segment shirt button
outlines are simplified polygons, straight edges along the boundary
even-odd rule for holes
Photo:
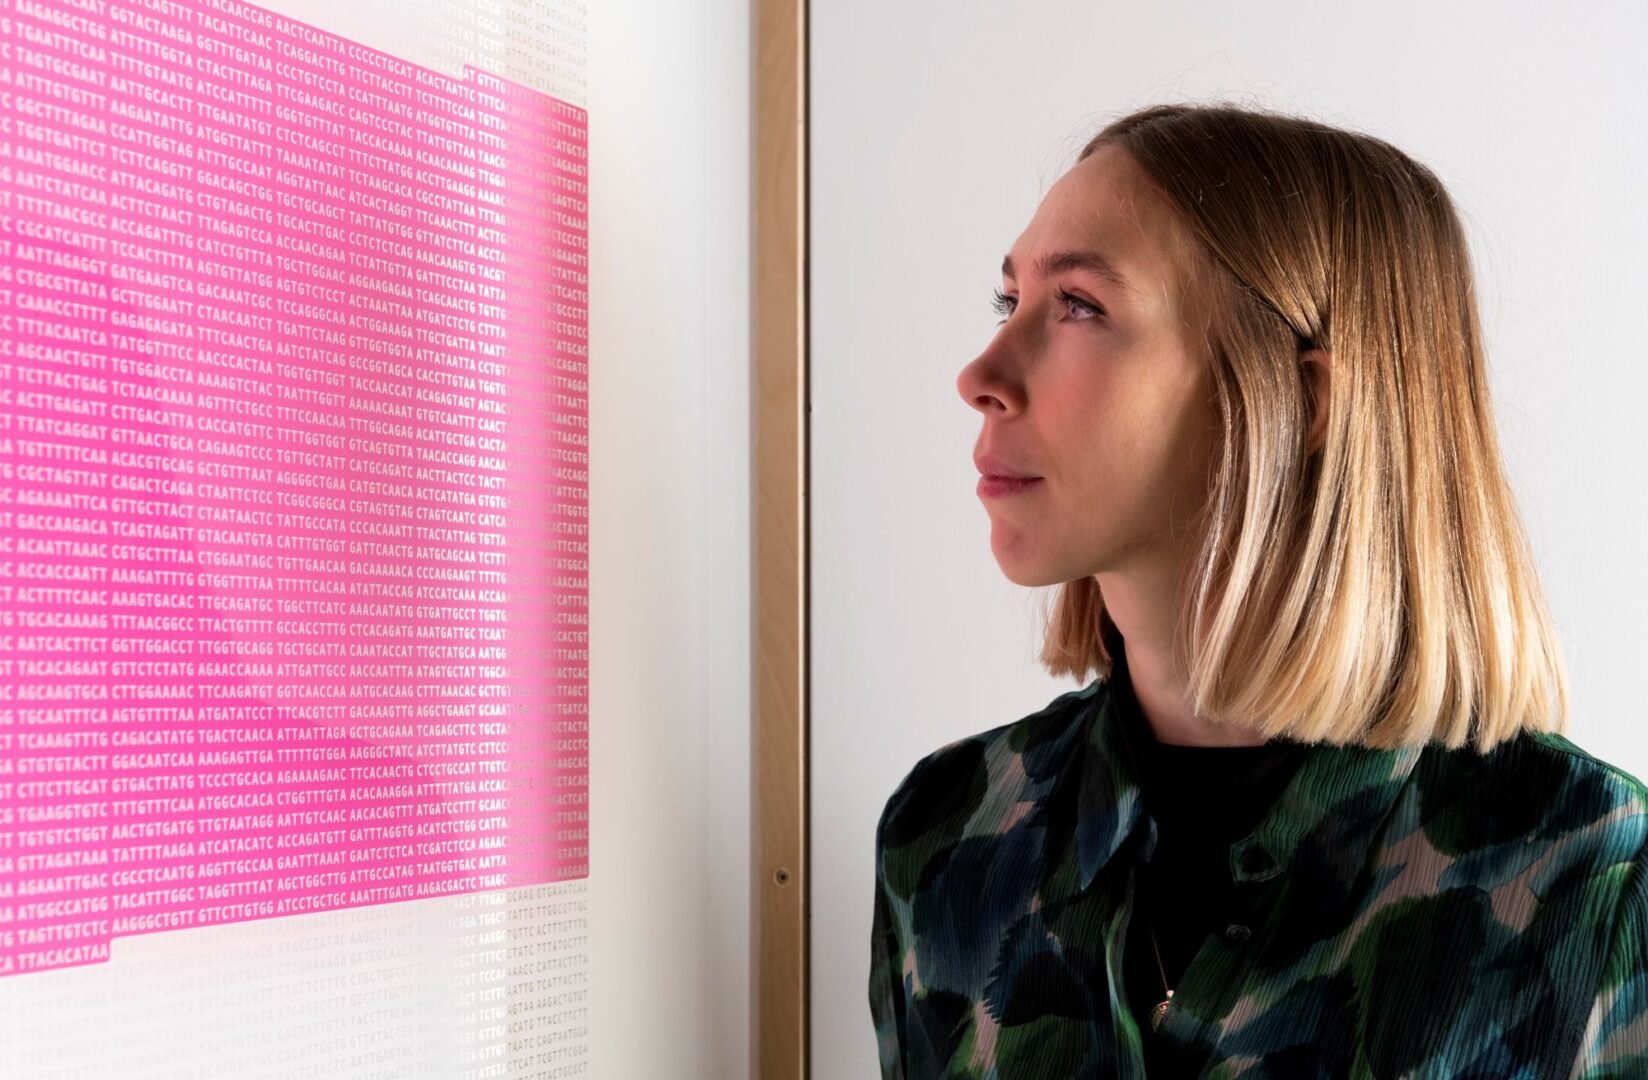
[[[1247,925],[1232,923],[1225,928],[1224,935],[1227,941],[1238,944],[1248,941],[1251,936],[1251,929]]]

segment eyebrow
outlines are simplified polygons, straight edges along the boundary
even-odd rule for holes
[[[1046,277],[1068,270],[1086,270],[1107,281],[1127,295],[1137,297],[1138,293],[1107,256],[1099,252],[1089,250],[1085,251],[1065,251],[1048,253],[1034,261],[1036,275]],[[1005,276],[1016,279],[1010,254],[1004,257],[1001,273]]]

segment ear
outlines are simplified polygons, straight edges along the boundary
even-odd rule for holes
[[[1306,437],[1305,452],[1307,457],[1319,450],[1324,439],[1331,389],[1331,354],[1326,350],[1314,348],[1301,351],[1300,359],[1310,410],[1310,419]]]

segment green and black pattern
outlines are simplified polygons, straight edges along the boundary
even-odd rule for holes
[[[1648,791],[1638,779],[1553,734],[1524,733],[1485,754],[1436,746],[1390,750],[1316,745],[1256,830],[1232,847],[1232,876],[1252,885],[1267,916],[1244,945],[1211,934],[1183,976],[1159,1033],[1141,1032],[1126,1002],[1121,964],[1132,907],[1133,862],[1157,837],[1118,742],[1116,711],[1102,679],[1021,720],[943,746],[917,762],[890,797],[878,823],[869,997],[884,1080],[1109,1080],[1144,1077],[1141,1038],[1164,1039],[1189,1076],[1217,1079],[1375,1078],[1569,1080],[1648,1078]]]

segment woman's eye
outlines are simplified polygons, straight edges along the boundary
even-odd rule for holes
[[[1059,302],[1066,305],[1072,305],[1087,312],[1095,318],[1102,316],[1104,313],[1100,307],[1060,288],[1055,292]]]
[[[1011,314],[1017,298],[1008,296],[999,289],[995,289],[993,296],[992,308],[999,314],[1003,316],[1003,321]]]
[[[1094,304],[1059,288],[1055,294],[1059,302],[1063,305],[1088,312],[1093,317],[1098,318],[1104,315],[1103,310]],[[998,289],[994,291],[992,306],[997,313],[1003,316],[1003,323],[1016,309],[1017,296],[1008,296]]]

